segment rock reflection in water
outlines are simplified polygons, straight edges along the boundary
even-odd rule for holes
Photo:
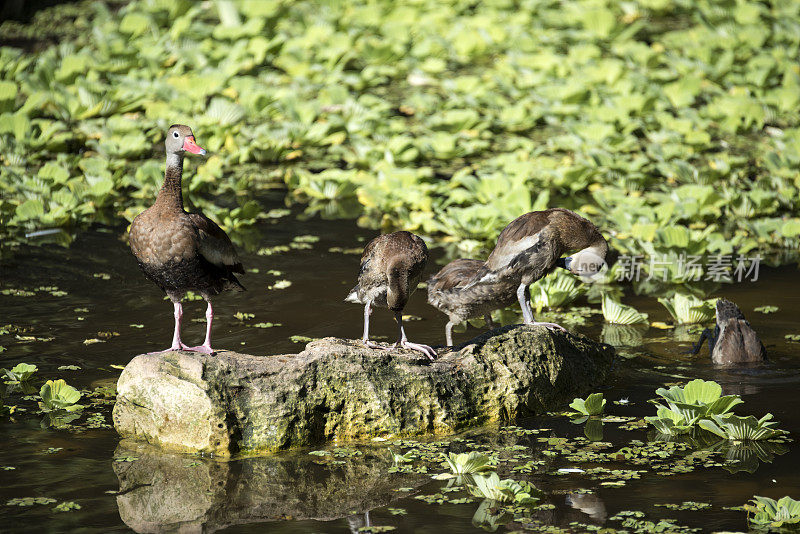
[[[115,458],[132,461],[114,461],[113,466],[120,485],[117,503],[121,519],[133,530],[140,533],[181,532],[213,532],[233,525],[293,519],[298,520],[311,519],[324,521],[358,517],[362,522],[367,520],[369,510],[386,505],[409,494],[395,490],[400,487],[411,488],[429,481],[424,475],[400,474],[387,475],[387,471],[392,464],[385,451],[365,452],[364,456],[344,459],[344,463],[335,465],[318,465],[310,456],[301,454],[251,458],[228,462],[220,462],[183,455],[158,452],[145,445],[123,443],[116,449]]]

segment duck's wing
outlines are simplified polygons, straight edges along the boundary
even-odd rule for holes
[[[376,249],[379,245],[382,235],[370,241],[365,247],[361,257],[358,276],[356,285],[352,288],[345,299],[346,302],[361,303],[365,303],[364,287],[370,285],[370,281],[374,277],[372,272],[377,266],[373,258],[375,254]]]
[[[479,283],[493,283],[502,278],[518,278],[525,275],[535,280],[543,276],[553,268],[562,251],[558,230],[551,225],[547,212],[531,212],[513,221],[500,233],[496,246],[485,263],[476,273],[469,286]]]
[[[244,273],[244,270],[237,253],[228,235],[213,221],[201,213],[189,213],[188,215],[197,231],[199,242],[199,252],[206,260],[215,265],[231,272]]]
[[[445,291],[466,285],[471,281],[476,273],[484,264],[482,261],[473,259],[457,259],[449,263],[429,279],[428,284],[428,291]]]

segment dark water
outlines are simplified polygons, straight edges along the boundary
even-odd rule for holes
[[[366,445],[361,455],[333,465],[317,465],[306,452],[226,462],[120,447],[113,429],[43,429],[34,402],[15,395],[5,401],[27,410],[0,417],[0,465],[15,468],[0,471],[0,531],[168,532],[349,532],[365,525],[391,525],[401,532],[474,532],[473,517],[481,500],[460,504],[427,504],[413,496],[436,493],[448,483],[430,480],[429,475],[388,473],[391,462],[385,449]],[[114,382],[120,371],[110,365],[124,365],[137,353],[165,348],[172,339],[172,307],[138,271],[119,228],[96,228],[79,236],[68,249],[52,245],[23,247],[0,265],[0,289],[34,290],[35,296],[0,295],[0,323],[26,328],[19,335],[53,340],[28,342],[12,333],[0,336],[0,366],[8,368],[20,362],[37,364],[36,387],[46,378],[62,378],[85,391]],[[621,510],[641,510],[649,520],[668,518],[704,531],[747,529],[745,512],[722,509],[743,504],[754,495],[800,497],[800,448],[794,443],[767,461],[750,460],[745,469],[733,473],[717,465],[667,477],[648,473],[619,487],[610,487],[582,474],[552,476],[555,468],[595,465],[542,456],[541,436],[581,437],[584,429],[563,417],[545,416],[516,423],[523,428],[549,428],[539,435],[518,435],[492,428],[471,433],[470,442],[452,445],[457,451],[482,446],[496,451],[514,445],[531,458],[545,458],[547,466],[530,474],[511,473],[512,463],[500,462],[500,478],[528,479],[545,492],[544,502],[555,506],[533,513],[542,524],[580,531],[572,522],[621,527],[609,518]],[[299,220],[294,215],[261,225],[259,247],[287,245],[298,235],[320,236],[310,249],[294,249],[270,256],[242,253],[246,267],[260,270],[241,277],[249,291],[220,297],[215,306],[214,346],[258,354],[296,352],[303,347],[288,338],[293,335],[359,337],[363,310],[342,301],[358,271],[358,255],[330,252],[331,247],[358,248],[376,234],[347,221]],[[646,402],[658,386],[689,376],[716,380],[745,400],[737,413],[761,415],[770,411],[795,437],[800,431],[800,413],[794,404],[800,381],[799,345],[784,340],[786,333],[800,333],[800,297],[796,288],[796,267],[763,270],[759,282],[724,287],[720,293],[738,303],[768,347],[771,363],[755,369],[719,370],[710,365],[704,350],[698,358],[684,355],[690,335],[651,328],[644,333],[643,344],[625,351],[633,358],[621,360],[602,392],[609,401],[606,413],[623,416],[654,415],[654,408]],[[422,290],[413,296],[406,312],[423,318],[407,325],[410,339],[433,344],[442,343],[445,317],[426,304]],[[606,423],[603,437],[617,448],[635,439],[647,441],[646,430],[625,431]],[[653,298],[631,297],[626,300],[655,320],[668,320],[666,311]],[[372,332],[389,337],[395,332],[390,313],[378,309],[373,316]],[[711,502],[712,508],[701,511],[678,511],[655,507],[655,503]],[[205,323],[187,321],[183,336],[188,343],[201,343]],[[282,323],[280,327],[258,330],[233,317],[236,312],[256,314],[250,322]],[[6,501],[27,496],[57,499],[54,503],[11,507]],[[593,316],[589,325],[575,329],[596,339],[602,337],[602,316]],[[185,319],[204,319],[203,302],[185,303]],[[92,403],[85,415],[100,413],[109,424],[111,404]],[[53,512],[54,505],[74,500],[82,509],[66,513]],[[579,488],[595,490],[591,496],[571,496],[572,507],[565,495]],[[752,310],[765,303],[781,308],[768,316]],[[281,278],[293,282],[286,290],[266,289]],[[100,332],[119,332],[101,343],[84,344],[84,339],[102,339]],[[498,528],[502,531],[532,526],[513,522]],[[57,370],[63,365],[78,365],[81,370]],[[456,334],[461,341],[479,331]],[[628,405],[611,404],[622,397],[630,400]],[[404,508],[405,514],[393,515],[389,509]],[[637,469],[623,464],[614,468]]]

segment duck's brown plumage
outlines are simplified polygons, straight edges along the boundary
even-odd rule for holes
[[[350,301],[364,303],[371,302],[374,306],[387,307],[394,311],[402,311],[411,295],[421,280],[428,257],[427,247],[421,238],[407,231],[401,231],[379,236],[368,243],[362,254],[358,282],[351,292]]]
[[[228,236],[219,226],[201,213],[188,213],[184,210],[181,187],[182,173],[182,157],[167,167],[164,183],[153,205],[135,218],[130,229],[130,246],[141,268],[147,277],[155,283],[172,298],[180,298],[190,289],[210,298],[229,288],[244,289],[233,273],[243,273],[244,269]],[[191,135],[190,129],[185,135]]]
[[[471,259],[457,259],[449,263],[428,280],[427,286],[429,303],[450,317],[451,322],[458,323],[468,319],[480,317],[494,310],[506,307],[516,302],[516,285],[499,281],[493,284],[480,284],[467,287],[485,263],[479,260]]]
[[[554,208],[525,214],[510,222],[499,234],[496,245],[484,264],[478,269],[472,279],[457,289],[463,302],[467,303],[473,294],[475,298],[486,299],[485,293],[498,292],[497,302],[506,301],[508,287],[516,287],[516,296],[522,310],[524,322],[528,324],[538,324],[551,328],[564,328],[553,323],[538,323],[534,321],[530,306],[529,285],[543,277],[556,268],[562,255],[575,250],[579,251],[567,260],[571,260],[570,266],[562,265],[575,274],[593,275],[600,271],[608,251],[608,244],[595,225],[586,219],[567,209]],[[484,291],[478,291],[479,286],[484,286]]]
[[[243,273],[244,269],[228,236],[219,226],[201,213],[187,213],[184,209],[181,187],[184,152],[204,154],[204,150],[195,144],[193,134],[189,126],[173,125],[168,130],[166,141],[166,169],[164,182],[153,205],[135,218],[131,225],[129,238],[131,250],[144,274],[164,291],[174,303],[175,331],[171,350],[189,349],[212,353],[210,338],[213,314],[211,298],[228,288],[245,290],[233,273]],[[208,302],[206,340],[202,346],[188,347],[181,342],[180,335],[182,311],[180,301],[188,290],[198,292]]]
[[[369,341],[369,318],[372,306],[386,307],[393,311],[398,325],[398,342],[394,345],[422,352],[432,359],[436,353],[430,346],[407,342],[403,326],[402,313],[410,296],[414,292],[422,278],[428,258],[427,246],[420,237],[406,231],[401,231],[377,237],[368,243],[362,255],[358,281],[345,300],[351,302],[364,304],[364,333],[361,341],[370,348],[383,348]]]
[[[559,208],[527,213],[514,220],[503,229],[498,237],[496,245],[483,266],[476,274],[476,280],[484,279],[490,281],[503,278],[519,283],[530,284],[546,275],[556,267],[556,263],[562,255],[573,251],[596,247],[600,256],[604,258],[608,249],[607,242],[594,224],[570,210]]]
[[[448,316],[449,320],[445,327],[445,338],[448,345],[452,345],[452,326],[468,319],[484,316],[488,326],[492,329],[491,312],[508,306],[516,302],[516,286],[501,280],[492,284],[478,284],[467,287],[484,265],[484,261],[473,259],[456,259],[448,264],[427,281],[428,302],[433,306]]]
[[[728,365],[743,363],[752,363],[764,361],[766,357],[766,349],[756,333],[737,306],[727,299],[719,298],[716,304],[716,334],[712,349],[712,361],[717,364]]]

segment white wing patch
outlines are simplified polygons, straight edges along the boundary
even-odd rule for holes
[[[517,257],[521,253],[539,243],[541,239],[541,232],[524,238],[504,247],[503,254],[494,258],[492,270],[497,271],[509,265],[513,259]]]

